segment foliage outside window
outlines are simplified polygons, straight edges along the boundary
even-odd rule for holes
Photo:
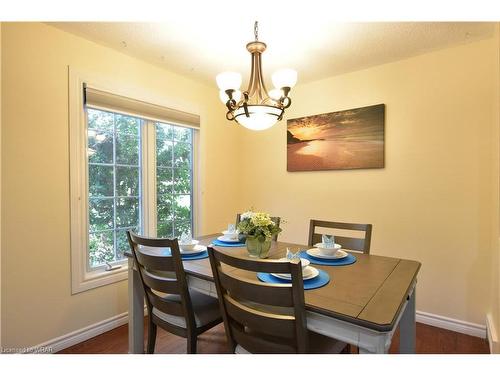
[[[185,128],[156,122],[156,147],[157,201],[157,237],[180,237],[183,232],[192,231],[192,169],[193,129]]]
[[[156,216],[157,237],[179,237],[183,232],[192,231],[192,175],[193,129],[162,123],[153,123],[134,117],[95,109],[87,108],[88,182],[88,268],[91,269],[124,259],[124,253],[129,247],[125,231],[130,229],[138,233],[146,233],[142,220],[143,214]],[[141,157],[143,152],[154,153],[156,157],[156,207],[143,207],[143,192],[149,191],[142,180],[143,169],[148,169]],[[154,126],[156,142],[152,142],[151,150],[147,149],[147,143],[141,136],[142,126]]]
[[[137,118],[88,108],[88,162],[89,200],[88,204],[89,222],[89,242],[88,264],[89,268],[95,268],[109,262],[119,261],[124,258],[124,252],[129,247],[125,231],[129,229],[141,232],[141,156],[141,140],[140,131],[142,120]]]

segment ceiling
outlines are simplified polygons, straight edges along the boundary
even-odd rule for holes
[[[254,19],[259,19],[259,39],[267,44],[268,48],[263,57],[263,70],[267,80],[276,69],[288,67],[298,71],[299,81],[303,83],[398,60],[430,51],[490,37],[494,31],[494,23],[468,22],[392,22],[344,23],[332,22],[327,13],[315,10],[313,14],[306,10],[279,18],[272,12],[262,14],[239,14],[231,10],[208,16],[200,12],[186,16],[175,13],[165,15],[165,22],[158,23],[110,22],[62,22],[50,24],[58,28],[120,51],[185,76],[215,86],[215,75],[222,71],[236,71],[243,74],[244,82],[248,79],[250,67],[250,56],[245,47],[246,43],[253,40]]]

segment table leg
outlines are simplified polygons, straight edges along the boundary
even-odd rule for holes
[[[144,292],[142,287],[139,273],[134,267],[134,259],[129,258],[128,263],[129,267],[128,272],[128,295],[129,299],[128,326],[129,353],[140,354],[144,354]]]
[[[416,324],[415,320],[416,312],[416,308],[415,304],[416,298],[416,292],[415,287],[411,294],[407,305],[403,314],[399,325],[400,331],[400,343],[399,347],[400,353],[405,354],[415,354],[416,338]]]

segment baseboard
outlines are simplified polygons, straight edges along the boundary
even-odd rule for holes
[[[118,327],[128,323],[128,311],[96,323],[45,342],[35,346],[32,348],[51,348],[51,352],[55,353],[104,333]],[[147,316],[147,310],[145,306],[144,312],[144,316]]]
[[[128,321],[128,312],[125,312],[91,325],[45,342],[38,345],[35,347],[40,347],[51,348],[53,353],[57,352],[82,342],[118,327],[127,323]]]
[[[474,323],[463,321],[442,316],[430,313],[420,311],[416,311],[416,321],[420,323],[461,333],[468,335],[482,338],[486,338],[487,334],[486,326]]]
[[[492,317],[491,314],[487,314],[486,319],[487,335],[490,351],[490,353],[495,354],[499,354],[500,350],[497,331]]]

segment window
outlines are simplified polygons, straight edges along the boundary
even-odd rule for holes
[[[88,172],[88,226],[89,230],[88,247],[88,270],[124,259],[124,252],[129,246],[125,230],[132,230],[138,233],[142,233],[141,216],[142,207],[141,170],[141,134],[140,130],[143,123],[141,119],[89,108],[87,112]]]
[[[168,237],[178,237],[184,232],[196,233],[193,219],[195,211],[195,160],[196,130],[200,124],[198,116],[156,105],[153,101],[132,99],[121,92],[119,86],[106,91],[94,88],[96,79],[70,69],[70,151],[72,292],[76,293],[127,278],[127,260],[123,253],[130,248],[125,231],[130,230],[149,236]],[[91,89],[86,85],[94,80]],[[120,94],[110,94],[114,89]],[[109,268],[107,264],[118,267]]]

